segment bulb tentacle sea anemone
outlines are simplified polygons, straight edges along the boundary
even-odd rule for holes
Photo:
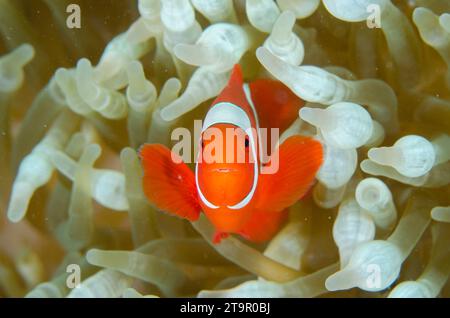
[[[75,0],[0,0],[0,297],[112,297],[116,298],[199,297],[450,297],[450,6],[447,1],[335,0]],[[277,96],[258,119],[286,121],[272,150],[281,149],[280,175],[288,176],[282,165],[302,158],[293,151],[284,156],[282,151],[296,140],[307,140],[321,146],[322,161],[303,196],[282,210],[284,221],[267,224],[265,210],[258,210],[261,217],[251,222],[255,229],[274,233],[267,240],[252,240],[248,231],[218,231],[216,219],[204,210],[189,220],[172,215],[169,207],[179,204],[186,188],[204,194],[188,182],[197,170],[198,153],[203,153],[205,127],[197,121],[205,119],[217,99],[232,108],[232,102],[220,100],[222,93],[236,84],[236,73],[243,75],[242,95],[250,106],[257,109],[267,101],[257,96]],[[145,158],[145,146],[154,145],[183,151],[184,175],[170,165],[160,165],[166,176],[176,176],[167,199],[169,209],[161,209],[145,185],[152,180],[144,164],[157,158]],[[268,206],[273,207],[289,183],[275,178],[269,192],[251,191]],[[258,92],[256,83],[270,83]],[[233,118],[231,111],[219,114]],[[225,196],[237,191],[224,189]]]

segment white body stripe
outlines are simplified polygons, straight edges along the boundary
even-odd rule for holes
[[[231,103],[222,102],[213,106],[206,115],[202,129],[202,133],[208,128],[216,124],[223,123],[232,124],[244,130],[249,137],[249,142],[254,160],[254,175],[252,188],[243,200],[232,206],[227,206],[228,208],[237,210],[246,206],[250,201],[252,199],[257,187],[259,176],[259,170],[256,145],[252,131],[251,122],[246,112],[241,108]],[[195,177],[197,189],[201,200],[208,207],[212,209],[217,209],[219,207],[210,202],[204,195],[198,183],[198,157],[195,168]],[[246,92],[246,96],[250,104],[254,114],[257,127],[258,137],[259,139],[259,126],[256,111],[249,95],[249,92]],[[249,87],[244,86],[244,93]]]

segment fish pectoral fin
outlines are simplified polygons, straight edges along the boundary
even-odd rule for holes
[[[290,206],[303,197],[312,185],[316,175],[323,161],[323,149],[320,142],[309,137],[297,136],[292,136],[287,139],[279,146],[278,150],[273,153],[267,165],[263,169],[260,179],[260,184],[258,188],[256,207],[267,211],[280,211]]]
[[[144,192],[147,198],[160,210],[194,221],[198,219],[201,209],[198,200],[194,174],[178,155],[174,154],[165,146],[158,144],[146,144],[140,149],[140,154],[144,171],[143,186]]]

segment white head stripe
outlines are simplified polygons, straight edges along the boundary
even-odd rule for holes
[[[238,203],[232,206],[227,207],[231,209],[238,209],[242,208],[248,204],[254,195],[258,181],[259,171],[258,167],[256,145],[253,134],[250,120],[246,112],[241,108],[231,103],[226,102],[222,102],[213,106],[208,112],[203,123],[202,132],[203,132],[208,128],[216,124],[223,123],[232,124],[244,130],[249,137],[249,142],[254,160],[254,175],[252,188],[245,198]],[[198,183],[198,160],[196,161],[195,174],[197,189],[201,200],[210,208],[217,209],[218,207],[206,199],[206,198],[202,192]]]
[[[220,207],[218,206],[217,206],[212,203],[208,200],[206,198],[202,192],[199,185],[198,180],[198,174],[197,169],[198,161],[196,164],[195,175],[195,179],[197,188],[201,201],[208,207],[212,209],[216,209]]]
[[[246,112],[241,108],[231,103],[226,102],[222,102],[213,106],[208,112],[206,116],[203,124],[202,131],[203,132],[208,128],[215,124],[222,123],[227,123],[235,125],[241,128],[245,131],[251,127],[251,123]]]
[[[254,193],[255,193],[258,181],[259,174],[259,170],[257,156],[256,145],[254,139],[253,132],[251,128],[246,130],[246,132],[249,137],[249,143],[251,147],[252,153],[254,160],[254,175],[252,188],[245,198],[240,202],[237,204],[232,206],[228,206],[228,208],[233,209],[238,209],[242,208],[248,204],[253,197]]]
[[[246,82],[243,86],[243,89],[248,102],[251,107],[255,120],[256,124],[257,134],[259,142],[261,143],[262,139],[260,133],[259,119],[258,116],[255,106],[251,97],[251,94],[249,86]],[[259,158],[262,159],[263,157],[263,152],[262,154],[263,148],[261,144],[259,146]],[[260,164],[260,168],[262,164],[262,162],[261,161]]]

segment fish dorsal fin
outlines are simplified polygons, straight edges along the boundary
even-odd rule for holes
[[[304,101],[297,96],[286,86],[282,83],[278,81],[267,79],[260,79],[250,83],[249,86],[252,100],[258,114],[259,120],[259,124],[261,128],[280,128],[280,134],[290,126],[298,117],[299,109],[304,105]]]
[[[213,103],[212,105],[214,105],[221,102],[225,102],[233,104],[242,108],[247,112],[250,110],[250,106],[247,101],[244,90],[243,85],[244,85],[242,71],[240,65],[236,64],[233,68],[230,78],[227,85]]]

